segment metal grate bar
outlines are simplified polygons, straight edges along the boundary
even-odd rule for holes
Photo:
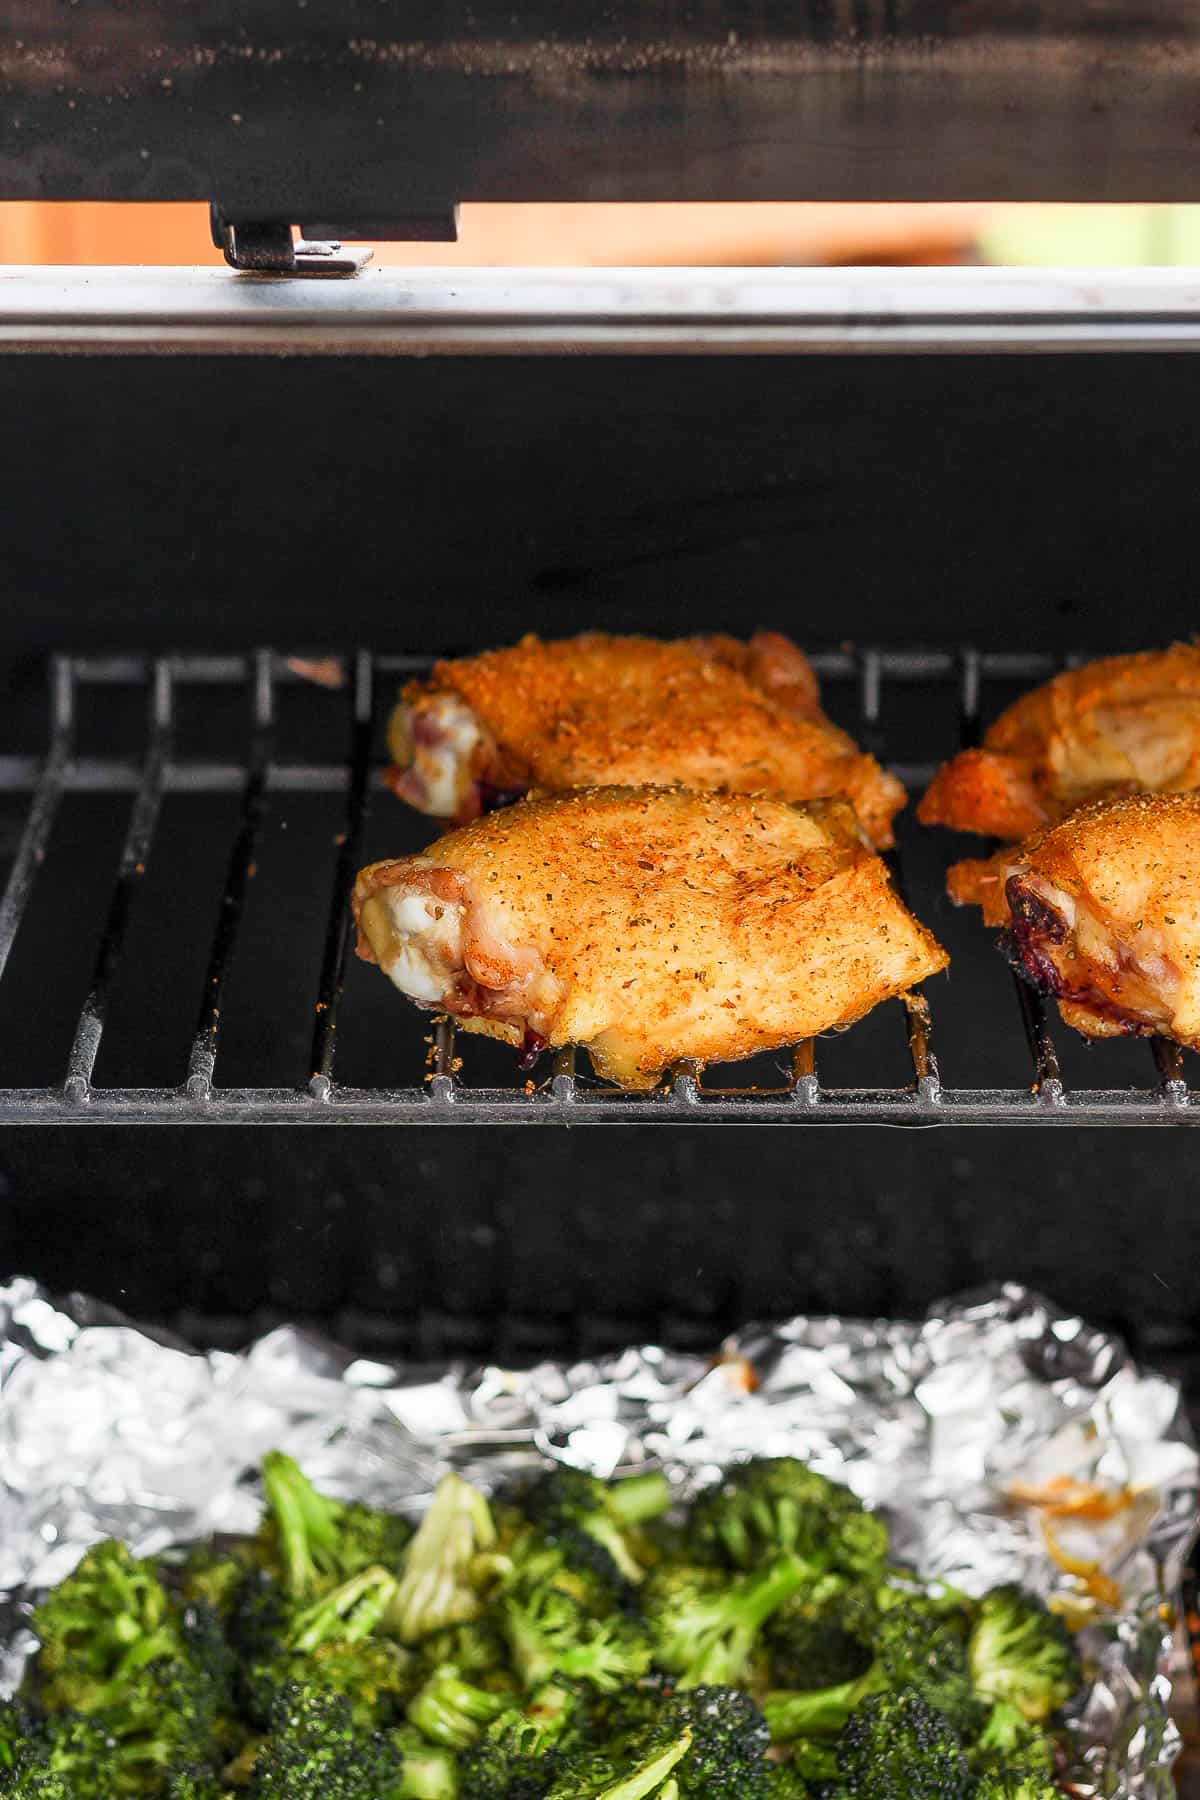
[[[0,978],[4,972],[37,874],[45,855],[46,847],[64,789],[65,776],[70,761],[74,718],[74,686],[70,660],[55,656],[51,666],[52,733],[48,754],[34,789],[34,796],[5,889],[0,899]]]
[[[352,699],[352,723],[349,762],[350,777],[344,830],[336,864],[327,932],[316,1006],[311,1058],[310,1092],[320,1100],[330,1093],[336,1052],[337,1023],[344,982],[351,927],[348,900],[359,863],[366,816],[374,702],[372,658],[367,651],[359,651],[355,657]]]
[[[791,1049],[789,1069],[772,1085],[735,1087],[684,1062],[651,1094],[625,1094],[578,1074],[573,1050],[556,1052],[548,1078],[498,1089],[472,1083],[476,1050],[457,1037],[451,1019],[435,1023],[426,1078],[409,1087],[350,1087],[334,1081],[338,1019],[351,939],[347,896],[362,855],[368,802],[382,772],[371,767],[375,677],[399,679],[430,665],[429,656],[285,656],[265,652],[243,655],[57,659],[51,669],[51,733],[47,755],[0,757],[0,791],[33,795],[0,907],[0,974],[18,936],[64,793],[132,792],[133,803],[88,992],[62,1087],[0,1089],[0,1122],[260,1123],[506,1123],[699,1122],[957,1124],[1200,1124],[1178,1046],[1152,1040],[1155,1076],[1125,1088],[1067,1088],[1042,1001],[1021,982],[1015,986],[1033,1067],[1033,1086],[956,1088],[939,1069],[927,996],[913,995],[903,1011],[913,1079],[904,1086],[823,1086],[812,1040]],[[109,1090],[92,1085],[109,1002],[164,795],[237,792],[241,801],[183,1085]],[[215,1086],[223,998],[237,948],[266,807],[275,792],[341,794],[344,810],[318,979],[309,1081],[294,1088]],[[836,650],[814,658],[825,681],[845,684],[857,701],[859,734],[869,736],[885,718],[888,683],[916,683],[959,719],[963,743],[978,742],[991,682],[1035,681],[1062,665],[1050,655],[935,649]],[[253,724],[249,755],[243,762],[206,762],[172,752],[175,687],[249,689]],[[349,708],[350,745],[344,761],[312,764],[273,761],[276,701],[283,683]],[[75,706],[84,689],[149,688],[150,728],[142,762],[79,755]],[[895,762],[896,744],[889,765],[916,781],[928,771]],[[938,1005],[954,1007],[956,995],[948,988]],[[920,914],[929,895],[913,895]],[[898,886],[904,873],[892,856]]]
[[[164,772],[173,722],[173,692],[170,666],[164,658],[153,663],[149,741],[141,781],[135,798],[90,985],[68,1058],[63,1097],[72,1105],[86,1104],[104,1029],[109,999],[123,948],[133,903],[146,871],[150,847],[161,804]]]
[[[252,703],[254,728],[238,826],[229,861],[186,1078],[186,1089],[191,1099],[208,1099],[215,1074],[223,996],[233,957],[265,810],[275,709],[272,660],[270,652],[260,651],[253,661]]]
[[[455,1026],[450,1018],[438,1018],[434,1024],[433,1039],[433,1073],[429,1084],[431,1100],[436,1103],[451,1104],[455,1097]]]

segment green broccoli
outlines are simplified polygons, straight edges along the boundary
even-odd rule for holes
[[[811,1690],[851,1683],[866,1673],[874,1657],[869,1642],[841,1622],[837,1610],[814,1610],[804,1605],[800,1595],[773,1614],[764,1628],[764,1640],[768,1653],[772,1686],[782,1689]]]
[[[960,1739],[948,1720],[916,1695],[887,1693],[871,1697],[851,1715],[837,1747],[840,1780],[853,1792],[871,1796],[869,1800],[964,1800],[970,1791],[970,1774]]]
[[[167,1591],[153,1571],[120,1543],[110,1539],[89,1548],[73,1572],[34,1609],[31,1624],[41,1646],[36,1667],[37,1702],[45,1711],[90,1711],[106,1703],[112,1686],[160,1657],[176,1654],[180,1637]]]
[[[875,1628],[875,1660],[861,1673],[817,1688],[769,1691],[763,1704],[774,1742],[788,1743],[802,1737],[827,1737],[840,1733],[852,1711],[868,1697],[882,1691],[916,1694],[948,1719],[960,1736],[970,1739],[981,1729],[986,1711],[971,1685],[965,1644],[942,1610],[910,1597],[883,1613]],[[821,1641],[820,1620],[813,1621],[811,1640],[804,1639],[797,1627],[795,1641],[797,1652],[810,1648],[812,1664],[818,1669]],[[796,1663],[803,1673],[802,1657]]]
[[[511,1707],[513,1695],[485,1690],[464,1681],[457,1670],[449,1666],[434,1671],[410,1702],[407,1711],[408,1721],[432,1743],[461,1752],[478,1740],[486,1726]]]
[[[781,1554],[793,1554],[808,1563],[813,1574],[832,1569],[860,1578],[881,1574],[888,1552],[888,1533],[882,1521],[867,1512],[850,1490],[826,1479],[793,1457],[752,1459],[729,1472],[719,1484],[701,1494],[692,1506],[688,1534],[697,1558],[747,1570]]]
[[[324,1585],[338,1583],[375,1564],[394,1571],[398,1566],[414,1533],[404,1518],[356,1503],[342,1503],[319,1493],[292,1458],[276,1450],[264,1457],[261,1474],[268,1509],[257,1542],[270,1570],[279,1576],[292,1599],[306,1599],[318,1593]]]
[[[399,1759],[398,1783],[379,1800],[457,1800],[459,1790],[455,1757],[452,1751],[433,1745],[414,1728],[407,1727],[393,1734],[392,1743]]]
[[[506,1509],[501,1515],[502,1529],[495,1565],[505,1588],[550,1586],[568,1594],[593,1617],[605,1618],[615,1611],[630,1611],[635,1591],[607,1549],[594,1536],[574,1526],[557,1524],[552,1538]]]
[[[1060,1709],[1082,1685],[1082,1669],[1077,1649],[1064,1623],[1034,1595],[1011,1583],[991,1590],[982,1599],[970,1639],[968,1656],[971,1677],[979,1694],[989,1700],[1010,1702],[1029,1721],[1042,1722]]]
[[[877,1683],[894,1691],[911,1690],[945,1716],[964,1739],[974,1737],[982,1727],[986,1712],[973,1689],[964,1639],[940,1609],[914,1598],[884,1613],[876,1630]]]
[[[402,1753],[385,1734],[356,1730],[347,1703],[337,1696],[297,1687],[279,1696],[269,1732],[256,1757],[249,1792],[252,1800],[337,1800],[391,1800],[403,1775]]]
[[[687,1733],[691,1741],[687,1752],[673,1771],[681,1800],[770,1800],[770,1766],[765,1759],[770,1737],[762,1713],[748,1695],[733,1687],[702,1687],[674,1696],[665,1706],[658,1722],[659,1730]]]
[[[674,1737],[666,1733],[580,1754],[567,1760],[546,1794],[546,1800],[645,1800],[649,1795],[664,1800],[678,1800],[678,1786],[667,1788],[674,1771],[691,1747],[691,1737],[686,1731]]]
[[[280,1693],[297,1684],[341,1695],[349,1701],[356,1726],[389,1724],[420,1682],[419,1666],[412,1654],[392,1641],[370,1637],[394,1596],[396,1581],[386,1571],[368,1569],[299,1612],[280,1611],[267,1586],[248,1589],[232,1621],[252,1654],[241,1670],[241,1700],[246,1713],[256,1724],[264,1726]]]
[[[387,1629],[404,1643],[413,1644],[432,1633],[479,1618],[483,1610],[477,1565],[495,1546],[496,1532],[487,1500],[481,1492],[457,1475],[447,1474],[438,1485],[427,1512],[408,1547],[398,1587],[388,1612]]]
[[[654,1473],[609,1483],[567,1465],[556,1465],[542,1473],[519,1493],[522,1512],[553,1542],[563,1533],[582,1532],[596,1541],[609,1555],[625,1581],[636,1586],[644,1574],[623,1534],[665,1512],[671,1504],[671,1491],[665,1477]]]
[[[164,1558],[158,1567],[167,1591],[176,1592],[184,1603],[198,1603],[208,1606],[223,1622],[227,1619],[247,1574],[257,1566],[257,1547],[251,1540],[230,1540],[202,1542],[190,1547],[182,1562],[171,1562]]]
[[[350,1644],[359,1643],[377,1630],[386,1616],[398,1590],[398,1580],[382,1567],[375,1566],[367,1568],[326,1593],[292,1620],[288,1635],[289,1647],[298,1652],[312,1651],[320,1645],[333,1642]]]
[[[767,1800],[809,1800],[810,1790],[807,1782],[798,1768],[792,1763],[771,1765],[767,1781]]]
[[[651,1573],[644,1591],[645,1611],[658,1663],[677,1676],[680,1688],[731,1685],[743,1680],[761,1628],[772,1613],[792,1595],[806,1579],[805,1565],[793,1557],[781,1557],[761,1570],[731,1582],[717,1571],[665,1565]]]
[[[591,1618],[568,1594],[552,1587],[539,1587],[528,1593],[508,1594],[500,1604],[499,1619],[519,1678],[527,1690],[538,1689],[556,1675],[589,1683],[606,1692],[644,1676],[651,1661],[651,1645],[644,1631],[631,1620],[617,1616],[604,1621]]]

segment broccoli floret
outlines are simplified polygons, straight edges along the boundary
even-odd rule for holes
[[[990,1769],[981,1774],[972,1790],[972,1800],[1061,1800],[1061,1788],[1042,1771],[1019,1766]]]
[[[276,1450],[263,1458],[262,1477],[268,1511],[259,1535],[260,1550],[293,1598],[304,1599],[318,1593],[324,1584],[342,1581],[374,1564],[392,1570],[398,1567],[413,1534],[405,1519],[356,1503],[342,1503],[319,1493],[292,1458]]]
[[[813,1573],[834,1569],[860,1578],[881,1573],[889,1549],[886,1527],[847,1489],[826,1479],[793,1457],[754,1459],[731,1471],[721,1483],[700,1495],[692,1509],[688,1531],[695,1554],[703,1561],[713,1561],[740,1569],[751,1569],[781,1553],[794,1554],[809,1563]]]
[[[769,1778],[770,1766],[765,1759],[770,1737],[762,1713],[749,1696],[731,1687],[704,1687],[674,1697],[663,1710],[660,1728],[689,1734],[692,1743],[673,1772],[681,1800],[766,1800],[770,1793]]]
[[[673,1738],[665,1732],[653,1733],[570,1758],[547,1792],[547,1800],[645,1800],[650,1795],[659,1800],[678,1800],[679,1790],[673,1781],[673,1773],[692,1745],[690,1735],[686,1731]]]
[[[560,1760],[554,1748],[545,1742],[536,1727],[531,1730],[524,1714],[504,1714],[462,1758],[459,1769],[459,1800],[542,1800],[554,1783],[560,1768]]]
[[[566,1593],[552,1587],[539,1587],[528,1593],[509,1594],[500,1605],[500,1622],[519,1678],[528,1690],[539,1688],[556,1675],[589,1683],[603,1691],[611,1691],[646,1674],[651,1658],[651,1643],[639,1625],[620,1616],[603,1621],[592,1618]]]
[[[401,1752],[385,1734],[355,1730],[347,1702],[337,1696],[297,1687],[287,1691],[276,1704],[270,1731],[257,1756],[250,1789],[252,1800],[359,1800],[379,1800],[393,1796],[402,1770]]]
[[[870,1796],[872,1800],[964,1800],[970,1791],[970,1775],[960,1739],[948,1720],[916,1695],[887,1693],[870,1698],[851,1715],[838,1746],[838,1763],[841,1780],[853,1791]]]
[[[369,1637],[381,1625],[395,1597],[398,1586],[397,1579],[383,1568],[374,1565],[358,1573],[297,1614],[292,1621],[288,1636],[289,1647],[298,1652],[308,1652],[328,1643],[356,1644]]]
[[[646,1616],[655,1647],[656,1661],[677,1676],[680,1688],[734,1685],[743,1679],[760,1630],[771,1614],[791,1596],[807,1578],[804,1565],[794,1557],[783,1557],[759,1571],[732,1582],[715,1571],[667,1566],[653,1572],[644,1591]]]
[[[123,1544],[109,1540],[88,1549],[73,1573],[58,1585],[34,1611],[31,1623],[41,1645],[36,1672],[38,1702],[45,1711],[89,1711],[107,1703],[110,1687],[159,1658],[176,1654],[180,1638],[167,1591],[150,1567],[134,1558]]]
[[[671,1503],[671,1492],[664,1476],[654,1474],[608,1483],[577,1469],[560,1464],[542,1473],[519,1494],[521,1510],[553,1542],[568,1533],[582,1532],[599,1544],[609,1555],[625,1582],[637,1584],[644,1574],[623,1534],[636,1526],[665,1512]]]
[[[342,1695],[349,1701],[355,1725],[387,1724],[403,1706],[420,1678],[415,1657],[394,1642],[370,1637],[394,1596],[397,1581],[385,1571],[369,1568],[297,1613],[281,1613],[261,1586],[245,1596],[252,1614],[248,1628],[243,1614],[235,1611],[235,1620],[254,1641],[255,1659],[242,1668],[241,1699],[248,1716],[259,1725],[265,1724],[280,1693],[296,1683]]]
[[[466,1682],[454,1667],[445,1667],[434,1672],[408,1704],[407,1720],[432,1743],[459,1751],[466,1749],[481,1737],[485,1728],[512,1705],[512,1695],[488,1691]]]
[[[607,1549],[594,1536],[571,1525],[556,1525],[553,1537],[508,1510],[502,1517],[503,1523],[497,1563],[506,1588],[552,1586],[568,1594],[593,1616],[604,1619],[616,1611],[632,1611],[636,1592],[634,1584],[627,1580]]]
[[[508,1647],[501,1633],[489,1617],[473,1623],[449,1628],[422,1639],[420,1653],[431,1668],[452,1663],[463,1675],[480,1676],[505,1668],[508,1660]]]
[[[965,1643],[941,1611],[916,1598],[884,1613],[879,1625],[876,1640],[879,1684],[894,1691],[912,1690],[948,1719],[962,1738],[973,1738],[982,1726],[986,1711],[972,1688]]]
[[[1064,1623],[1035,1596],[1011,1583],[989,1591],[980,1604],[969,1646],[969,1669],[977,1691],[988,1700],[1011,1702],[1029,1721],[1040,1722],[1059,1710],[1081,1686],[1082,1672],[1077,1649]]]
[[[257,1566],[256,1546],[250,1541],[231,1540],[220,1545],[214,1542],[198,1543],[190,1548],[182,1563],[174,1564],[164,1561],[160,1566],[161,1577],[168,1590],[178,1594],[184,1603],[198,1603],[209,1607],[223,1621],[227,1620],[247,1574]]]
[[[1008,1702],[1002,1701],[994,1705],[982,1730],[977,1737],[972,1754],[975,1768],[980,1769],[1007,1764],[1016,1764],[1050,1773],[1055,1766],[1055,1747],[1053,1739],[1037,1724],[1028,1720],[1017,1708]]]
[[[496,1531],[485,1495],[458,1476],[450,1473],[438,1485],[429,1508],[408,1548],[398,1588],[388,1612],[387,1628],[404,1643],[413,1644],[431,1633],[479,1618],[484,1608],[475,1563],[495,1546]]]
[[[561,1750],[577,1751],[583,1741],[579,1726],[583,1711],[577,1690],[560,1682],[552,1682],[531,1697],[523,1709],[507,1709],[488,1727],[483,1736],[461,1760],[459,1800],[542,1800],[557,1776],[562,1763]]]
[[[874,1657],[869,1643],[839,1621],[837,1612],[815,1611],[805,1606],[798,1596],[769,1619],[763,1635],[768,1650],[772,1685],[781,1689],[810,1690],[850,1683],[866,1673]]]
[[[940,1609],[913,1597],[884,1612],[876,1627],[874,1661],[858,1675],[823,1686],[796,1690],[772,1690],[763,1703],[774,1742],[789,1743],[800,1737],[829,1737],[841,1731],[852,1711],[871,1695],[883,1691],[916,1694],[948,1719],[960,1737],[971,1739],[980,1729],[986,1713],[970,1682],[965,1643]],[[812,1661],[819,1668],[820,1622],[813,1622]],[[803,1651],[806,1642],[797,1630],[797,1647]]]

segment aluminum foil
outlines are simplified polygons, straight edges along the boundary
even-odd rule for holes
[[[708,1360],[645,1345],[593,1363],[543,1363],[528,1371],[390,1365],[359,1359],[300,1329],[279,1328],[239,1355],[197,1353],[78,1295],[56,1302],[31,1279],[0,1285],[0,1684],[12,1689],[32,1645],[26,1624],[31,1597],[66,1574],[90,1542],[120,1535],[141,1555],[211,1532],[253,1530],[261,1510],[254,1471],[267,1448],[283,1447],[328,1491],[418,1512],[447,1465],[490,1487],[518,1465],[549,1456],[608,1476],[652,1463],[666,1468],[682,1499],[749,1454],[798,1454],[887,1514],[898,1555],[921,1571],[977,1592],[1004,1580],[1022,1580],[1084,1619],[1082,1641],[1094,1679],[1070,1722],[1077,1753],[1072,1788],[1100,1796],[1169,1795],[1178,1734],[1170,1716],[1170,1606],[1194,1532],[1199,1465],[1176,1386],[1136,1365],[1120,1342],[1011,1284],[952,1299],[919,1324],[802,1317],[781,1326],[749,1327]]]

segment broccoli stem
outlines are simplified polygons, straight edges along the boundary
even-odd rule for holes
[[[264,1492],[278,1532],[288,1590],[293,1596],[303,1597],[310,1591],[318,1576],[320,1560],[332,1558],[336,1547],[336,1524],[342,1510],[340,1504],[319,1494],[291,1457],[274,1450],[263,1458],[262,1473]]]
[[[389,1800],[455,1800],[458,1784],[453,1752],[429,1745],[425,1750],[408,1749],[405,1755],[399,1785]]]
[[[411,1703],[408,1710],[409,1721],[432,1743],[456,1750],[465,1750],[480,1737],[484,1728],[511,1705],[511,1696],[493,1694],[461,1681],[454,1670],[437,1671]]]
[[[485,1495],[453,1473],[440,1481],[424,1519],[410,1543],[401,1577],[387,1614],[388,1627],[405,1643],[413,1643],[434,1631],[480,1617],[482,1601],[471,1580],[473,1559],[494,1547],[497,1535]]]
[[[841,1731],[863,1691],[862,1679],[825,1688],[809,1691],[777,1691],[766,1696],[762,1710],[767,1721],[773,1743],[787,1743],[802,1737],[835,1735]]]
[[[628,1528],[661,1516],[672,1505],[672,1492],[666,1477],[660,1473],[654,1472],[620,1479],[609,1486],[606,1500],[607,1508],[619,1527]]]
[[[290,1647],[301,1652],[312,1652],[322,1644],[335,1641],[349,1644],[363,1641],[375,1631],[388,1611],[399,1585],[395,1577],[381,1567],[372,1567],[348,1580],[298,1615],[290,1633]]]
[[[690,1731],[642,1768],[614,1785],[604,1788],[594,1800],[644,1800],[645,1796],[655,1794],[674,1768],[690,1750],[692,1741]]]

